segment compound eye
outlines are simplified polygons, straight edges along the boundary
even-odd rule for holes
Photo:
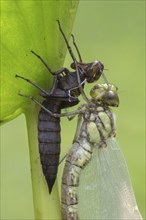
[[[109,106],[113,106],[118,107],[119,105],[119,99],[118,95],[115,91],[109,90],[103,95],[103,97],[102,98],[105,104],[107,104]]]
[[[101,69],[103,72],[104,66],[101,62]]]
[[[102,71],[99,71],[95,73],[94,77],[94,81],[97,81],[100,77],[102,73]]]

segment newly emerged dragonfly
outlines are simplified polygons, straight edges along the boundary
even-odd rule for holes
[[[115,116],[109,106],[118,107],[119,103],[119,100],[116,87],[107,83],[105,84],[98,84],[94,86],[90,93],[92,98],[78,110],[78,122],[75,136],[72,147],[67,155],[62,178],[62,190],[61,194],[62,212],[62,216],[63,220],[75,220],[79,219],[96,220],[94,219],[113,220],[123,219],[130,220],[134,219],[137,220],[142,219],[137,206],[126,163],[119,147],[115,139],[116,130],[115,121]]]
[[[52,88],[48,91],[41,88],[40,86],[28,79],[18,75],[15,76],[24,80],[36,87],[40,90],[40,95],[45,98],[42,104],[37,101],[33,97],[20,94],[18,94],[22,96],[30,99],[40,106],[41,108],[38,119],[38,132],[39,150],[42,169],[48,185],[49,193],[51,193],[56,177],[58,169],[60,152],[60,141],[61,143],[60,134],[60,114],[62,109],[70,107],[78,104],[79,102],[78,97],[81,93],[85,101],[87,98],[83,90],[85,82],[91,83],[99,79],[102,73],[104,66],[100,61],[96,61],[89,63],[83,63],[80,53],[77,46],[75,42],[74,36],[72,35],[74,45],[77,51],[79,58],[79,63],[76,59],[71,48],[61,27],[59,20],[57,20],[60,31],[64,39],[71,56],[73,60],[71,66],[75,71],[71,72],[66,68],[63,67],[57,71],[53,72],[46,62],[37,54],[33,51],[31,51],[46,67],[49,71],[54,77],[54,82]]]

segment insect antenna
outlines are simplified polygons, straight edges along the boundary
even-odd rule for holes
[[[71,35],[73,42],[74,45],[76,49],[77,53],[79,57],[79,60],[82,64],[82,60],[81,55],[77,46],[75,42],[75,39],[73,34],[71,34]]]

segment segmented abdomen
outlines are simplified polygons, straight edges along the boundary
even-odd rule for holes
[[[69,152],[67,156],[63,174],[62,181],[62,200],[61,198],[62,206],[62,220],[79,220],[77,208],[78,202],[77,188],[79,185],[79,180],[80,174],[82,170],[88,163],[91,159],[93,150],[96,147],[101,147],[105,146],[107,139],[115,134],[115,127],[113,115],[109,110],[106,110],[101,107],[96,109],[98,110],[93,113],[87,112],[87,119],[84,115],[84,120],[82,124],[78,138],[73,145]]]
[[[56,177],[58,169],[60,150],[60,141],[61,143],[60,134],[60,129],[61,131],[60,124],[60,118],[56,118],[52,116],[44,110],[42,108],[39,113],[38,122],[38,134],[39,148],[40,158],[42,166],[42,169],[48,185],[49,191],[50,194],[56,178]],[[60,104],[55,101],[57,100],[45,100],[42,104],[43,106],[49,110],[54,113],[59,113],[60,115],[61,110],[59,105]]]

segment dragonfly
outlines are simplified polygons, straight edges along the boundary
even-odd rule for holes
[[[71,71],[65,67],[63,67],[56,71],[52,71],[48,64],[44,61],[42,57],[35,52],[31,51],[45,66],[49,72],[53,75],[54,81],[51,90],[45,90],[31,80],[19,75],[16,75],[17,78],[24,80],[34,86],[40,90],[40,94],[45,100],[41,103],[31,96],[27,96],[19,93],[19,95],[31,100],[41,107],[38,117],[38,133],[39,151],[43,174],[44,174],[48,187],[50,194],[55,182],[58,170],[59,161],[60,153],[60,146],[61,140],[60,133],[61,129],[60,122],[61,110],[65,108],[71,107],[79,103],[78,97],[81,93],[84,100],[87,100],[86,94],[84,92],[84,86],[86,82],[91,83],[98,80],[103,72],[104,66],[100,61],[95,61],[88,63],[83,63],[79,50],[75,42],[74,36],[72,34],[73,43],[75,47],[79,57],[79,61],[78,62],[71,48],[63,31],[59,20],[57,20],[58,26],[66,44],[68,50],[73,60],[71,67],[74,71]]]
[[[118,107],[119,105],[118,88],[112,84],[106,83],[104,84],[98,84],[93,87],[90,92],[91,98],[88,103],[83,104],[80,108],[80,112],[78,112],[78,120],[76,132],[72,146],[67,155],[66,158],[62,179],[61,196],[62,218],[64,220],[76,220],[80,219],[95,220],[95,219],[112,220],[124,219],[129,220],[133,219],[138,220],[142,219],[140,212],[139,212],[135,197],[126,162],[119,146],[115,139],[116,133],[116,128],[115,115],[110,107]]]

